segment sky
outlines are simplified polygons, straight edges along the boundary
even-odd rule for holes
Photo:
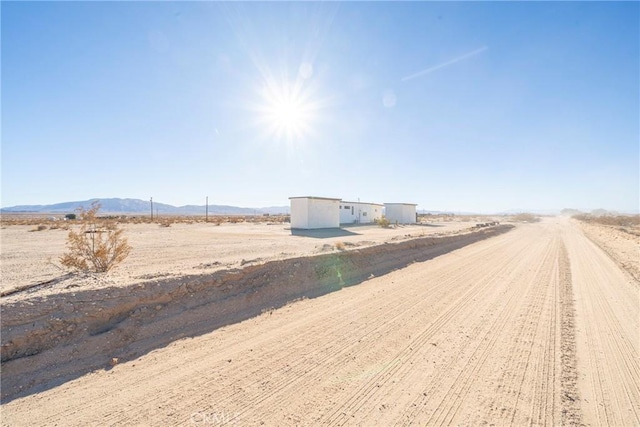
[[[509,210],[606,209],[637,213],[640,202],[640,4],[636,2],[91,2],[1,2],[1,149],[2,207],[114,197],[148,199],[177,206],[204,203],[249,207],[288,206],[290,196],[335,197],[350,201],[418,203],[418,209],[491,213]]]

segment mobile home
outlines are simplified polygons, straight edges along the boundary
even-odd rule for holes
[[[385,211],[385,216],[387,220],[391,223],[404,224],[412,224],[417,222],[416,208],[417,204],[405,203],[384,203]]]
[[[365,224],[374,222],[382,217],[383,205],[374,203],[340,201],[340,224]]]
[[[290,197],[290,220],[292,229],[310,229],[333,228],[339,228],[340,224],[340,213],[339,209],[341,199],[309,196],[303,196],[299,197]]]

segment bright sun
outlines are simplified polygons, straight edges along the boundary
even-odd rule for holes
[[[311,133],[314,121],[317,117],[316,111],[317,107],[310,99],[311,91],[300,82],[294,84],[282,83],[277,84],[271,81],[261,90],[262,102],[259,108],[260,114],[259,120],[268,132],[269,136],[278,140],[284,140],[290,144],[294,144],[299,142]]]
[[[273,115],[278,127],[280,127],[285,130],[294,130],[304,119],[302,111],[303,106],[292,99],[288,99],[273,105]]]

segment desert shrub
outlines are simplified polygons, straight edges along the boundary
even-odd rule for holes
[[[345,243],[340,241],[335,243],[334,245],[336,249],[341,250],[341,251],[345,249]]]
[[[28,231],[34,232],[39,231],[43,231],[47,229],[47,226],[45,225],[40,224],[35,228]]]
[[[614,226],[632,227],[640,225],[640,215],[605,215],[597,216],[589,214],[578,214],[571,217],[577,219],[584,222],[591,223]]]
[[[100,203],[94,202],[88,210],[79,209],[79,217],[83,222],[78,232],[70,230],[67,240],[67,252],[59,259],[62,265],[73,270],[103,272],[107,272],[125,259],[129,254],[131,249],[126,238],[122,235],[125,231],[114,222],[97,219],[97,213],[100,207]]]
[[[383,228],[389,228],[390,226],[390,222],[386,217],[382,216],[380,219],[376,219],[375,221],[377,225]]]

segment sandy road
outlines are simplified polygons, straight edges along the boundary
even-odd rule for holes
[[[638,322],[639,315],[638,286],[566,220],[549,220],[539,224],[522,226],[508,233],[321,297],[302,301],[193,339],[184,339],[109,370],[95,372],[46,391],[12,401],[2,406],[2,423],[6,425],[367,425],[555,425],[576,423],[622,425],[640,425],[639,411]]]
[[[616,266],[615,262],[582,234],[574,230],[568,229],[565,238],[572,263],[571,268],[575,292],[577,316],[580,321],[576,332],[578,356],[579,386],[582,396],[581,405],[585,421],[593,425],[640,425],[640,331],[639,288],[637,283]]]

